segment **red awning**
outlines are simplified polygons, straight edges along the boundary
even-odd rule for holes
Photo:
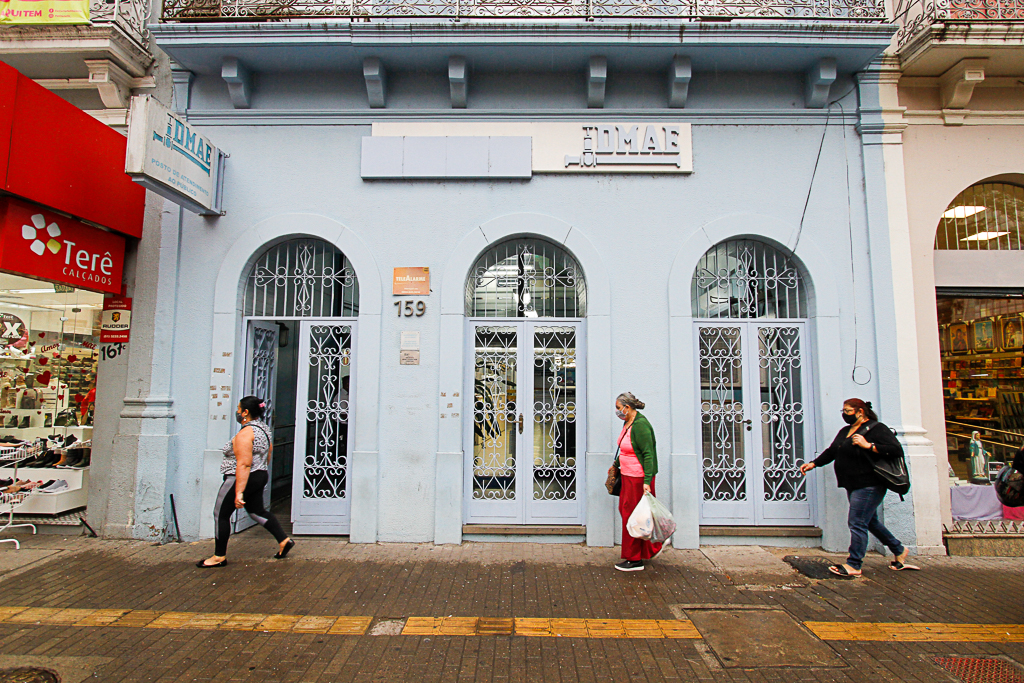
[[[145,203],[145,190],[124,173],[127,141],[125,137],[29,79],[10,66],[0,63],[0,190],[4,191],[126,235],[141,238]]]

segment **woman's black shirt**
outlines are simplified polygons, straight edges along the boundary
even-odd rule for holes
[[[851,490],[874,486],[883,486],[884,482],[874,472],[872,459],[886,458],[892,460],[903,455],[903,448],[888,426],[875,421],[866,431],[863,424],[856,432],[864,436],[867,441],[875,445],[878,450],[877,454],[853,444],[852,437],[847,437],[850,426],[843,426],[829,447],[812,461],[818,467],[834,462],[836,475],[839,487]]]

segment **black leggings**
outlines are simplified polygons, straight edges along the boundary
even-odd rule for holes
[[[245,502],[244,508],[250,517],[270,532],[279,543],[287,538],[278,520],[263,507],[263,493],[268,480],[268,472],[261,470],[252,470],[249,475],[243,495]],[[226,556],[228,540],[231,534],[231,517],[235,509],[235,491],[236,477],[232,474],[225,476],[217,497],[214,510],[216,532],[215,541],[215,555],[219,557]]]

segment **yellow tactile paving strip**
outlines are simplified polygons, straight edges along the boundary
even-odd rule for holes
[[[533,637],[615,638],[654,638],[697,639],[702,638],[690,621],[664,620],[576,619],[522,618],[513,619],[465,617],[415,617],[407,619],[402,635],[459,635],[468,636],[491,635],[511,635]]]
[[[1024,625],[925,623],[865,623],[843,622],[804,622],[804,625],[822,640],[868,641],[889,642],[996,642],[1009,643],[1024,642]]]
[[[373,621],[372,617],[235,613],[208,613],[115,609],[84,609],[19,607],[0,607],[0,624],[25,625],[53,625],[79,627],[103,627],[253,631],[308,634],[364,635]],[[406,620],[401,634],[412,636],[499,636],[584,638],[595,639],[624,638],[647,639],[700,639],[701,635],[689,620],[510,618],[466,617],[411,617]],[[872,623],[808,621],[802,623],[821,640],[829,641],[919,642],[1024,642],[1024,624]]]

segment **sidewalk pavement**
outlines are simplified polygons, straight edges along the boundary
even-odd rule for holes
[[[497,683],[617,681],[1024,681],[1023,568],[1016,558],[916,557],[922,572],[891,572],[884,557],[870,555],[865,564],[865,579],[808,579],[781,560],[788,555],[821,555],[841,562],[842,556],[804,549],[706,547],[701,550],[668,550],[641,573],[615,572],[618,550],[559,544],[357,545],[334,539],[300,537],[287,560],[273,560],[273,540],[258,526],[232,538],[227,568],[200,570],[193,565],[212,551],[212,542],[158,546],[137,542],[18,534],[22,549],[0,543],[0,669],[37,665],[61,672],[64,681],[243,681],[290,682],[493,681]],[[985,667],[1003,667],[1002,678],[978,678]]]

